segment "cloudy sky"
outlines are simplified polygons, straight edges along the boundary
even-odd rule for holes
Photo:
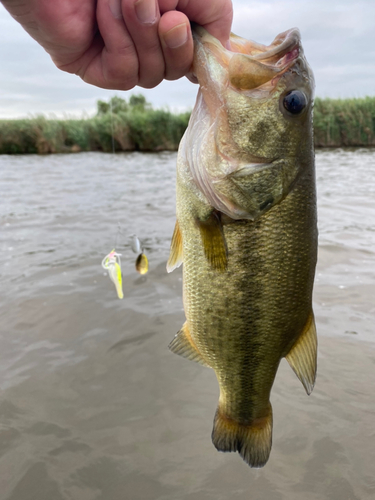
[[[268,45],[277,34],[295,26],[300,29],[306,56],[315,73],[316,85],[316,95],[323,97],[342,98],[375,95],[375,0],[233,0],[234,10],[233,30],[236,34]],[[81,82],[78,77],[57,70],[46,53],[10,16],[0,3],[0,118],[16,117],[39,114],[63,116],[92,115],[96,108],[96,99],[106,100],[116,94],[126,98],[132,92],[142,92],[154,106],[180,110],[193,107],[197,87],[185,79],[174,82],[165,82],[151,90],[137,88],[129,92],[118,92],[102,90]]]

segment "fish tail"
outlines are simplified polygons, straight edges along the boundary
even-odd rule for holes
[[[221,410],[219,405],[216,412],[212,434],[212,442],[218,451],[229,452],[238,451],[242,458],[250,467],[259,468],[263,467],[268,460],[270,454],[272,443],[272,407],[269,402],[268,413],[264,417],[255,419],[250,424],[244,424],[236,421],[224,414]]]

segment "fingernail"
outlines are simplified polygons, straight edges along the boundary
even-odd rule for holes
[[[109,0],[109,7],[113,16],[118,19],[122,19],[121,0]]]
[[[177,48],[181,46],[186,43],[188,38],[188,34],[187,25],[184,23],[177,26],[166,32],[164,36],[164,40],[167,46],[172,49]]]
[[[157,16],[155,0],[137,0],[134,5],[136,15],[139,21],[144,24],[153,24],[156,20]]]

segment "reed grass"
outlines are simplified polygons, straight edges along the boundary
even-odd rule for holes
[[[10,120],[0,120],[0,154],[41,154],[86,151],[100,151],[111,152],[114,146],[115,151],[148,151],[177,150],[179,143],[188,123],[190,113],[174,114],[167,110],[153,109],[142,95],[132,95],[128,101],[115,96],[108,102],[98,101],[96,117],[84,119],[68,119],[62,120],[50,119],[40,116],[28,119]]]
[[[346,99],[324,99],[318,98],[315,100],[314,113],[314,137],[316,147],[362,147],[375,146],[375,97],[364,97],[366,98]]]
[[[13,120],[0,120],[0,154],[41,154],[86,151],[100,151],[111,152],[114,146],[115,151],[148,151],[177,150],[179,143],[188,123],[190,113],[174,114],[167,110],[153,109],[142,95],[132,95],[128,101],[114,96],[109,102],[97,101],[97,115],[93,118],[56,120],[38,116],[34,118]],[[316,99],[314,110],[315,147],[358,147],[375,146],[375,96],[359,99]]]

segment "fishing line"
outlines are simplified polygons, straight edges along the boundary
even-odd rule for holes
[[[115,154],[115,145],[114,132],[113,115],[112,98],[110,100],[110,108],[111,126],[111,131],[112,149],[112,154]]]
[[[121,232],[121,226],[119,220],[117,223],[117,229],[115,239],[115,243],[114,247],[116,248],[118,245],[118,237]]]
[[[119,299],[123,299],[122,281],[121,262],[120,258],[121,254],[116,251],[119,242],[118,241],[120,235],[123,235],[120,222],[117,220],[117,228],[114,240],[115,242],[113,249],[102,261],[102,266],[108,273],[109,277],[116,287],[117,294]],[[141,274],[146,274],[148,271],[148,260],[137,236],[134,234],[129,237],[129,240],[131,237],[131,248],[137,255],[135,266],[136,271]],[[113,97],[109,100],[110,108],[111,135],[112,149],[112,154],[115,155],[114,121],[113,116]],[[121,199],[123,195],[118,198]]]

